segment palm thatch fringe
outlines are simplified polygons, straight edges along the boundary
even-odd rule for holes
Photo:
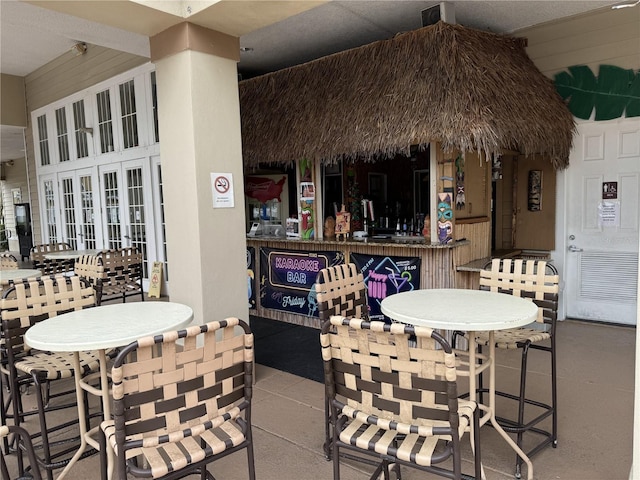
[[[329,164],[341,159],[357,159],[371,161],[409,152],[410,146],[416,144],[423,148],[431,141],[440,141],[445,150],[481,150],[490,155],[504,149],[515,150],[527,155],[545,154],[557,168],[567,167],[575,125],[572,115],[556,91],[552,82],[537,69],[525,51],[526,40],[440,22],[434,25],[398,35],[394,38],[335,54],[304,64],[240,82],[240,99],[244,161],[246,166],[255,166],[259,163],[286,164],[305,158]]]

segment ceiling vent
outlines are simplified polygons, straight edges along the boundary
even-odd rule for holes
[[[435,24],[436,23],[441,20],[451,24],[455,24],[455,12],[453,3],[447,2],[442,2],[438,4],[421,11],[422,17],[422,25],[423,27]]]

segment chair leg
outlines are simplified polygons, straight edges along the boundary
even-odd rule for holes
[[[99,428],[98,435],[99,448],[100,464],[100,470],[101,480],[107,480],[108,476],[107,472],[108,468],[107,456],[106,449],[107,447],[106,436],[102,428]]]
[[[46,418],[46,408],[44,396],[46,396],[48,403],[48,390],[49,386],[47,380],[45,380],[43,385],[35,372],[32,376],[34,381],[36,396],[38,407],[38,414],[40,426],[42,450],[43,459],[42,459],[48,480],[53,480],[53,476],[51,464],[51,459],[48,430]],[[46,393],[43,393],[43,389]]]
[[[551,377],[552,401],[551,405],[553,410],[552,417],[552,444],[553,448],[557,448],[558,432],[558,423],[557,400],[557,368],[556,345],[555,335],[551,335]]]
[[[528,354],[530,343],[526,342],[522,347],[522,357],[521,362],[520,383],[518,413],[517,426],[520,427],[517,432],[516,443],[522,450],[524,429],[520,428],[524,425],[524,415],[526,395],[526,382],[527,370]],[[515,474],[516,478],[521,478],[521,468],[524,460],[518,455],[516,455],[516,469]]]
[[[249,476],[249,480],[255,480],[255,465],[254,456],[253,443],[251,438],[247,446],[248,468]]]
[[[474,412],[473,419],[474,452],[475,479],[481,479],[482,477],[481,449],[480,434],[480,425],[479,421],[480,415],[480,410],[476,402],[476,408]]]
[[[21,402],[19,398],[20,394],[20,386],[17,377],[17,372],[14,371],[10,373],[9,379],[10,389],[11,403],[13,407],[13,419],[15,427],[20,427],[21,415]],[[17,459],[18,472],[20,476],[24,476],[24,465],[22,453],[20,446],[20,439],[18,435],[14,435],[12,441],[9,443],[14,443]]]
[[[331,433],[330,426],[330,420],[329,401],[325,397],[325,442],[323,446],[325,457],[328,461],[332,459]]]

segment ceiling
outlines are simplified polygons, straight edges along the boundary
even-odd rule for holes
[[[439,3],[432,0],[305,1],[235,0],[211,1],[123,0],[34,1],[0,0],[0,73],[24,77],[61,55],[70,54],[71,47],[79,41],[149,57],[149,37],[185,20],[239,37],[242,50],[238,70],[246,78],[306,62],[323,56],[391,37],[398,33],[422,27],[421,11]],[[634,3],[609,0],[528,1],[524,0],[452,0],[447,2],[455,14],[455,23],[497,33],[511,33],[526,27],[622,3]],[[24,145],[21,128],[1,126],[0,161],[24,157]]]

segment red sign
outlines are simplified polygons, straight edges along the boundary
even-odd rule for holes
[[[253,176],[247,176],[245,179],[245,194],[250,197],[260,201],[261,203],[265,203],[270,200],[276,200],[281,201],[280,195],[281,196],[287,177],[283,175],[282,179],[277,182],[269,178]]]

